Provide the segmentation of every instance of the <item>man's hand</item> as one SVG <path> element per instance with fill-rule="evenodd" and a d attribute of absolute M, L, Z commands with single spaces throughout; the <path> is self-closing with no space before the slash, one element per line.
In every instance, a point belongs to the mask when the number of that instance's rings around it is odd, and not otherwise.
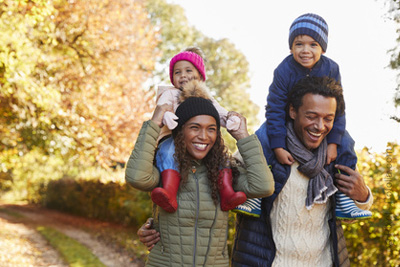
<path fill-rule="evenodd" d="M 332 162 L 336 160 L 337 156 L 337 144 L 331 143 L 332 144 L 328 144 L 327 149 L 327 154 L 326 165 L 328 165 Z"/>
<path fill-rule="evenodd" d="M 290 153 L 286 150 L 283 148 L 275 148 L 274 151 L 276 157 L 279 163 L 284 165 L 284 164 L 288 165 L 292 165 L 294 163 L 294 159 Z"/>
<path fill-rule="evenodd" d="M 148 249 L 150 252 L 155 245 L 160 239 L 160 235 L 156 230 L 152 229 L 153 223 L 153 218 L 148 218 L 145 224 L 142 225 L 137 232 L 138 237 L 139 235 L 139 239 Z"/>
<path fill-rule="evenodd" d="M 369 191 L 366 185 L 362 176 L 356 171 L 346 166 L 337 164 L 335 166 L 336 168 L 345 172 L 350 175 L 340 174 L 341 173 L 335 174 L 336 179 L 336 183 L 339 190 L 354 200 L 361 202 L 367 202 L 369 195 Z"/>

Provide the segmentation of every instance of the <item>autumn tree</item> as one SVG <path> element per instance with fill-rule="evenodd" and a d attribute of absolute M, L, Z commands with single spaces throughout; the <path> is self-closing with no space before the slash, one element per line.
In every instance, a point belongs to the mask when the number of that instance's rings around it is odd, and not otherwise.
<path fill-rule="evenodd" d="M 57 113 L 60 108 L 61 92 L 49 81 L 46 66 L 47 55 L 42 51 L 42 47 L 50 45 L 52 41 L 42 41 L 51 28 L 49 17 L 54 11 L 53 6 L 42 0 L 34 1 L 0 1 L 0 136 L 0 188 L 4 180 L 10 180 L 11 170 L 22 156 L 35 147 L 45 150 L 50 151 L 57 134 L 51 127 L 53 119 L 57 117 Z"/>
<path fill-rule="evenodd" d="M 373 215 L 371 219 L 350 224 L 345 226 L 345 235 L 352 263 L 356 266 L 400 266 L 400 242 L 399 238 L 400 234 L 400 204 L 399 200 L 400 190 L 400 157 L 400 148 L 398 144 L 394 143 L 388 143 L 386 151 L 381 154 L 371 152 L 365 148 L 359 153 L 359 159 L 358 168 L 363 176 L 367 178 L 367 182 L 371 189 L 374 199 L 374 203 L 372 209 Z M 389 9 L 388 13 L 388 17 L 392 19 L 400 26 L 400 1 L 398 0 L 386 0 Z M 391 55 L 390 67 L 396 70 L 400 70 L 400 51 L 398 46 L 389 51 Z M 400 81 L 398 86 L 395 90 L 393 99 L 396 107 L 400 107 Z M 394 115 L 390 118 L 400 122 L 400 116 Z M 397 41 L 400 42 L 400 34 Z M 400 28 L 396 32 L 400 33 Z"/>
<path fill-rule="evenodd" d="M 184 13 L 183 8 L 178 5 L 170 4 L 163 0 L 146 0 L 146 6 L 152 22 L 156 27 L 160 29 L 161 41 L 157 47 L 163 54 L 156 60 L 159 64 L 154 76 L 153 85 L 162 82 L 169 83 L 168 70 L 169 60 L 177 53 L 189 46 L 199 46 L 203 51 L 206 58 L 206 66 L 207 84 L 214 96 L 222 106 L 229 110 L 234 110 L 239 112 L 247 117 L 250 129 L 259 125 L 256 118 L 259 108 L 256 104 L 251 101 L 248 91 L 250 85 L 249 68 L 249 64 L 245 56 L 227 39 L 216 40 L 206 36 L 190 24 Z"/>
<path fill-rule="evenodd" d="M 400 1 L 398 0 L 386 0 L 386 4 L 387 4 L 389 9 L 388 12 L 388 16 L 395 21 L 398 26 L 398 30 L 397 31 L 398 35 L 397 42 L 400 42 Z M 391 55 L 390 67 L 396 70 L 400 70 L 400 51 L 399 46 L 396 46 L 396 47 L 389 51 Z M 397 108 L 398 107 L 400 106 L 400 79 L 399 79 L 398 86 L 395 91 L 394 96 L 394 104 Z M 400 122 L 400 117 L 397 115 L 392 115 L 394 116 L 390 117 L 398 122 Z M 400 74 L 397 77 L 400 78 Z"/>
<path fill-rule="evenodd" d="M 208 84 L 218 101 L 227 109 L 239 111 L 249 118 L 250 126 L 256 117 L 258 107 L 250 101 L 247 91 L 249 86 L 248 63 L 243 54 L 227 39 L 215 40 L 205 36 L 189 24 L 181 7 L 168 4 L 163 0 L 89 0 L 85 1 L 63 0 L 1 0 L 0 8 L 0 114 L 0 189 L 3 181 L 18 176 L 21 181 L 29 177 L 56 178 L 62 176 L 64 172 L 73 169 L 68 166 L 84 166 L 88 164 L 109 166 L 117 162 L 125 162 L 132 148 L 142 122 L 149 117 L 154 107 L 155 90 L 151 86 L 163 81 L 168 81 L 168 62 L 173 55 L 186 47 L 195 45 L 202 48 L 208 60 L 206 64 Z M 58 167 L 36 175 L 31 173 L 51 163 Z M 48 173 L 58 173 L 53 177 L 47 177 Z"/>
<path fill-rule="evenodd" d="M 66 110 L 76 114 L 75 123 L 80 125 L 86 135 L 79 131 L 74 133 L 74 139 L 82 153 L 96 156 L 97 161 L 108 163 L 114 161 L 124 162 L 128 157 L 144 115 L 153 109 L 152 102 L 153 93 L 143 89 L 143 84 L 150 76 L 154 68 L 154 59 L 157 54 L 153 51 L 157 43 L 157 33 L 151 25 L 141 1 L 129 1 L 125 0 L 111 1 L 71 1 L 66 5 L 64 1 L 56 7 L 59 12 L 55 23 L 57 27 L 57 48 L 61 51 L 70 53 L 75 56 L 73 61 L 70 57 L 65 58 L 70 65 L 73 72 L 62 73 L 58 80 L 65 88 L 74 88 L 66 98 Z"/>
<path fill-rule="evenodd" d="M 371 209 L 373 214 L 370 219 L 357 221 L 349 224 L 344 224 L 346 241 L 352 265 L 357 266 L 376 266 L 389 267 L 400 266 L 400 204 L 399 200 L 400 192 L 400 146 L 395 143 L 388 143 L 386 151 L 382 154 L 371 152 L 365 148 L 358 154 L 359 161 L 357 166 L 360 173 L 365 177 L 367 185 L 370 187 L 374 198 L 374 203 Z"/>
<path fill-rule="evenodd" d="M 106 165 L 127 160 L 144 115 L 153 109 L 153 93 L 143 88 L 143 84 L 150 76 L 154 68 L 154 60 L 157 56 L 158 33 L 151 24 L 141 1 L 116 0 L 84 1 L 1 1 L 0 34 L 0 69 L 1 89 L 0 100 L 2 117 L 0 135 L 3 146 L 2 154 L 22 155 L 34 148 L 40 147 L 45 153 L 60 153 L 64 155 L 76 156 L 83 162 L 99 162 Z"/>

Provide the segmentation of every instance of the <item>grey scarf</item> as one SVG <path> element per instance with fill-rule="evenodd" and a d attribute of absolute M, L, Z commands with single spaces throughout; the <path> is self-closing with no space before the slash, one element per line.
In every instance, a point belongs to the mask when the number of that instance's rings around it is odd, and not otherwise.
<path fill-rule="evenodd" d="M 310 178 L 307 189 L 306 206 L 307 209 L 311 209 L 314 203 L 320 204 L 322 203 L 326 203 L 327 199 L 338 190 L 334 185 L 332 177 L 324 168 L 326 160 L 327 147 L 327 143 L 326 139 L 323 140 L 318 148 L 313 152 L 306 148 L 297 137 L 294 131 L 293 124 L 292 122 L 287 122 L 287 146 L 290 153 L 299 164 L 298 170 L 308 177 Z"/>

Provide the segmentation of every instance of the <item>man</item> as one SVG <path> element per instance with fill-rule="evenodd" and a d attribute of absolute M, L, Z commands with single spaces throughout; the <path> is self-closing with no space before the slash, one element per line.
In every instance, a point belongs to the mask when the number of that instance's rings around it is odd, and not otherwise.
<path fill-rule="evenodd" d="M 280 164 L 269 146 L 265 122 L 256 133 L 262 144 L 265 155 L 274 175 L 275 185 L 275 191 L 273 195 L 262 200 L 262 213 L 260 218 L 256 218 L 237 214 L 236 233 L 232 257 L 232 266 L 349 266 L 349 262 L 340 221 L 336 222 L 334 210 L 335 203 L 334 194 L 337 188 L 356 201 L 357 206 L 362 209 L 369 209 L 373 202 L 372 194 L 359 173 L 343 165 L 325 165 L 326 153 L 326 142 L 325 138 L 332 128 L 335 116 L 344 113 L 344 103 L 341 85 L 334 80 L 326 77 L 322 78 L 314 77 L 301 80 L 289 94 L 287 114 L 287 142 L 288 148 L 295 159 L 295 163 L 290 166 Z M 341 147 L 344 157 L 354 152 L 351 145 L 347 147 Z M 337 169 L 342 173 L 334 174 Z M 337 177 L 334 184 L 332 177 Z M 336 159 L 342 162 L 347 159 Z"/>
<path fill-rule="evenodd" d="M 304 79 L 295 85 L 288 98 L 287 119 L 287 141 L 288 147 L 296 162 L 291 165 L 281 165 L 270 148 L 266 132 L 265 122 L 256 133 L 262 144 L 265 156 L 274 175 L 275 185 L 275 190 L 273 195 L 262 200 L 262 215 L 258 218 L 237 214 L 236 233 L 232 255 L 232 266 L 349 266 L 349 262 L 340 222 L 336 220 L 334 209 L 335 203 L 334 194 L 337 188 L 354 200 L 361 209 L 369 209 L 373 201 L 371 192 L 358 172 L 342 165 L 325 164 L 327 144 L 325 138 L 332 128 L 336 115 L 344 113 L 344 102 L 341 86 L 334 79 L 314 77 Z M 141 241 L 150 248 L 159 240 L 157 234 L 144 225 L 138 232 Z M 353 153 L 353 143 L 346 147 L 340 147 L 342 157 L 341 162 L 346 161 L 346 155 Z"/>

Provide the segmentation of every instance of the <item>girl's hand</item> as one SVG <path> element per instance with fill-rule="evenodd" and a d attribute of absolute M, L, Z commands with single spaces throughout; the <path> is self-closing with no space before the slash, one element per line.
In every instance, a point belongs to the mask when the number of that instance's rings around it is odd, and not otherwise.
<path fill-rule="evenodd" d="M 237 140 L 239 140 L 249 136 L 249 134 L 247 128 L 247 122 L 245 117 L 238 113 L 233 111 L 229 111 L 227 115 L 227 120 L 228 120 L 230 116 L 237 116 L 240 120 L 240 125 L 238 129 L 236 130 L 228 130 L 228 131 L 232 136 L 234 138 Z"/>
<path fill-rule="evenodd" d="M 173 113 L 173 109 L 172 105 L 167 104 L 163 104 L 161 105 L 157 105 L 153 113 L 151 120 L 159 126 L 160 128 L 163 127 L 163 119 L 165 112 L 169 111 Z"/>

